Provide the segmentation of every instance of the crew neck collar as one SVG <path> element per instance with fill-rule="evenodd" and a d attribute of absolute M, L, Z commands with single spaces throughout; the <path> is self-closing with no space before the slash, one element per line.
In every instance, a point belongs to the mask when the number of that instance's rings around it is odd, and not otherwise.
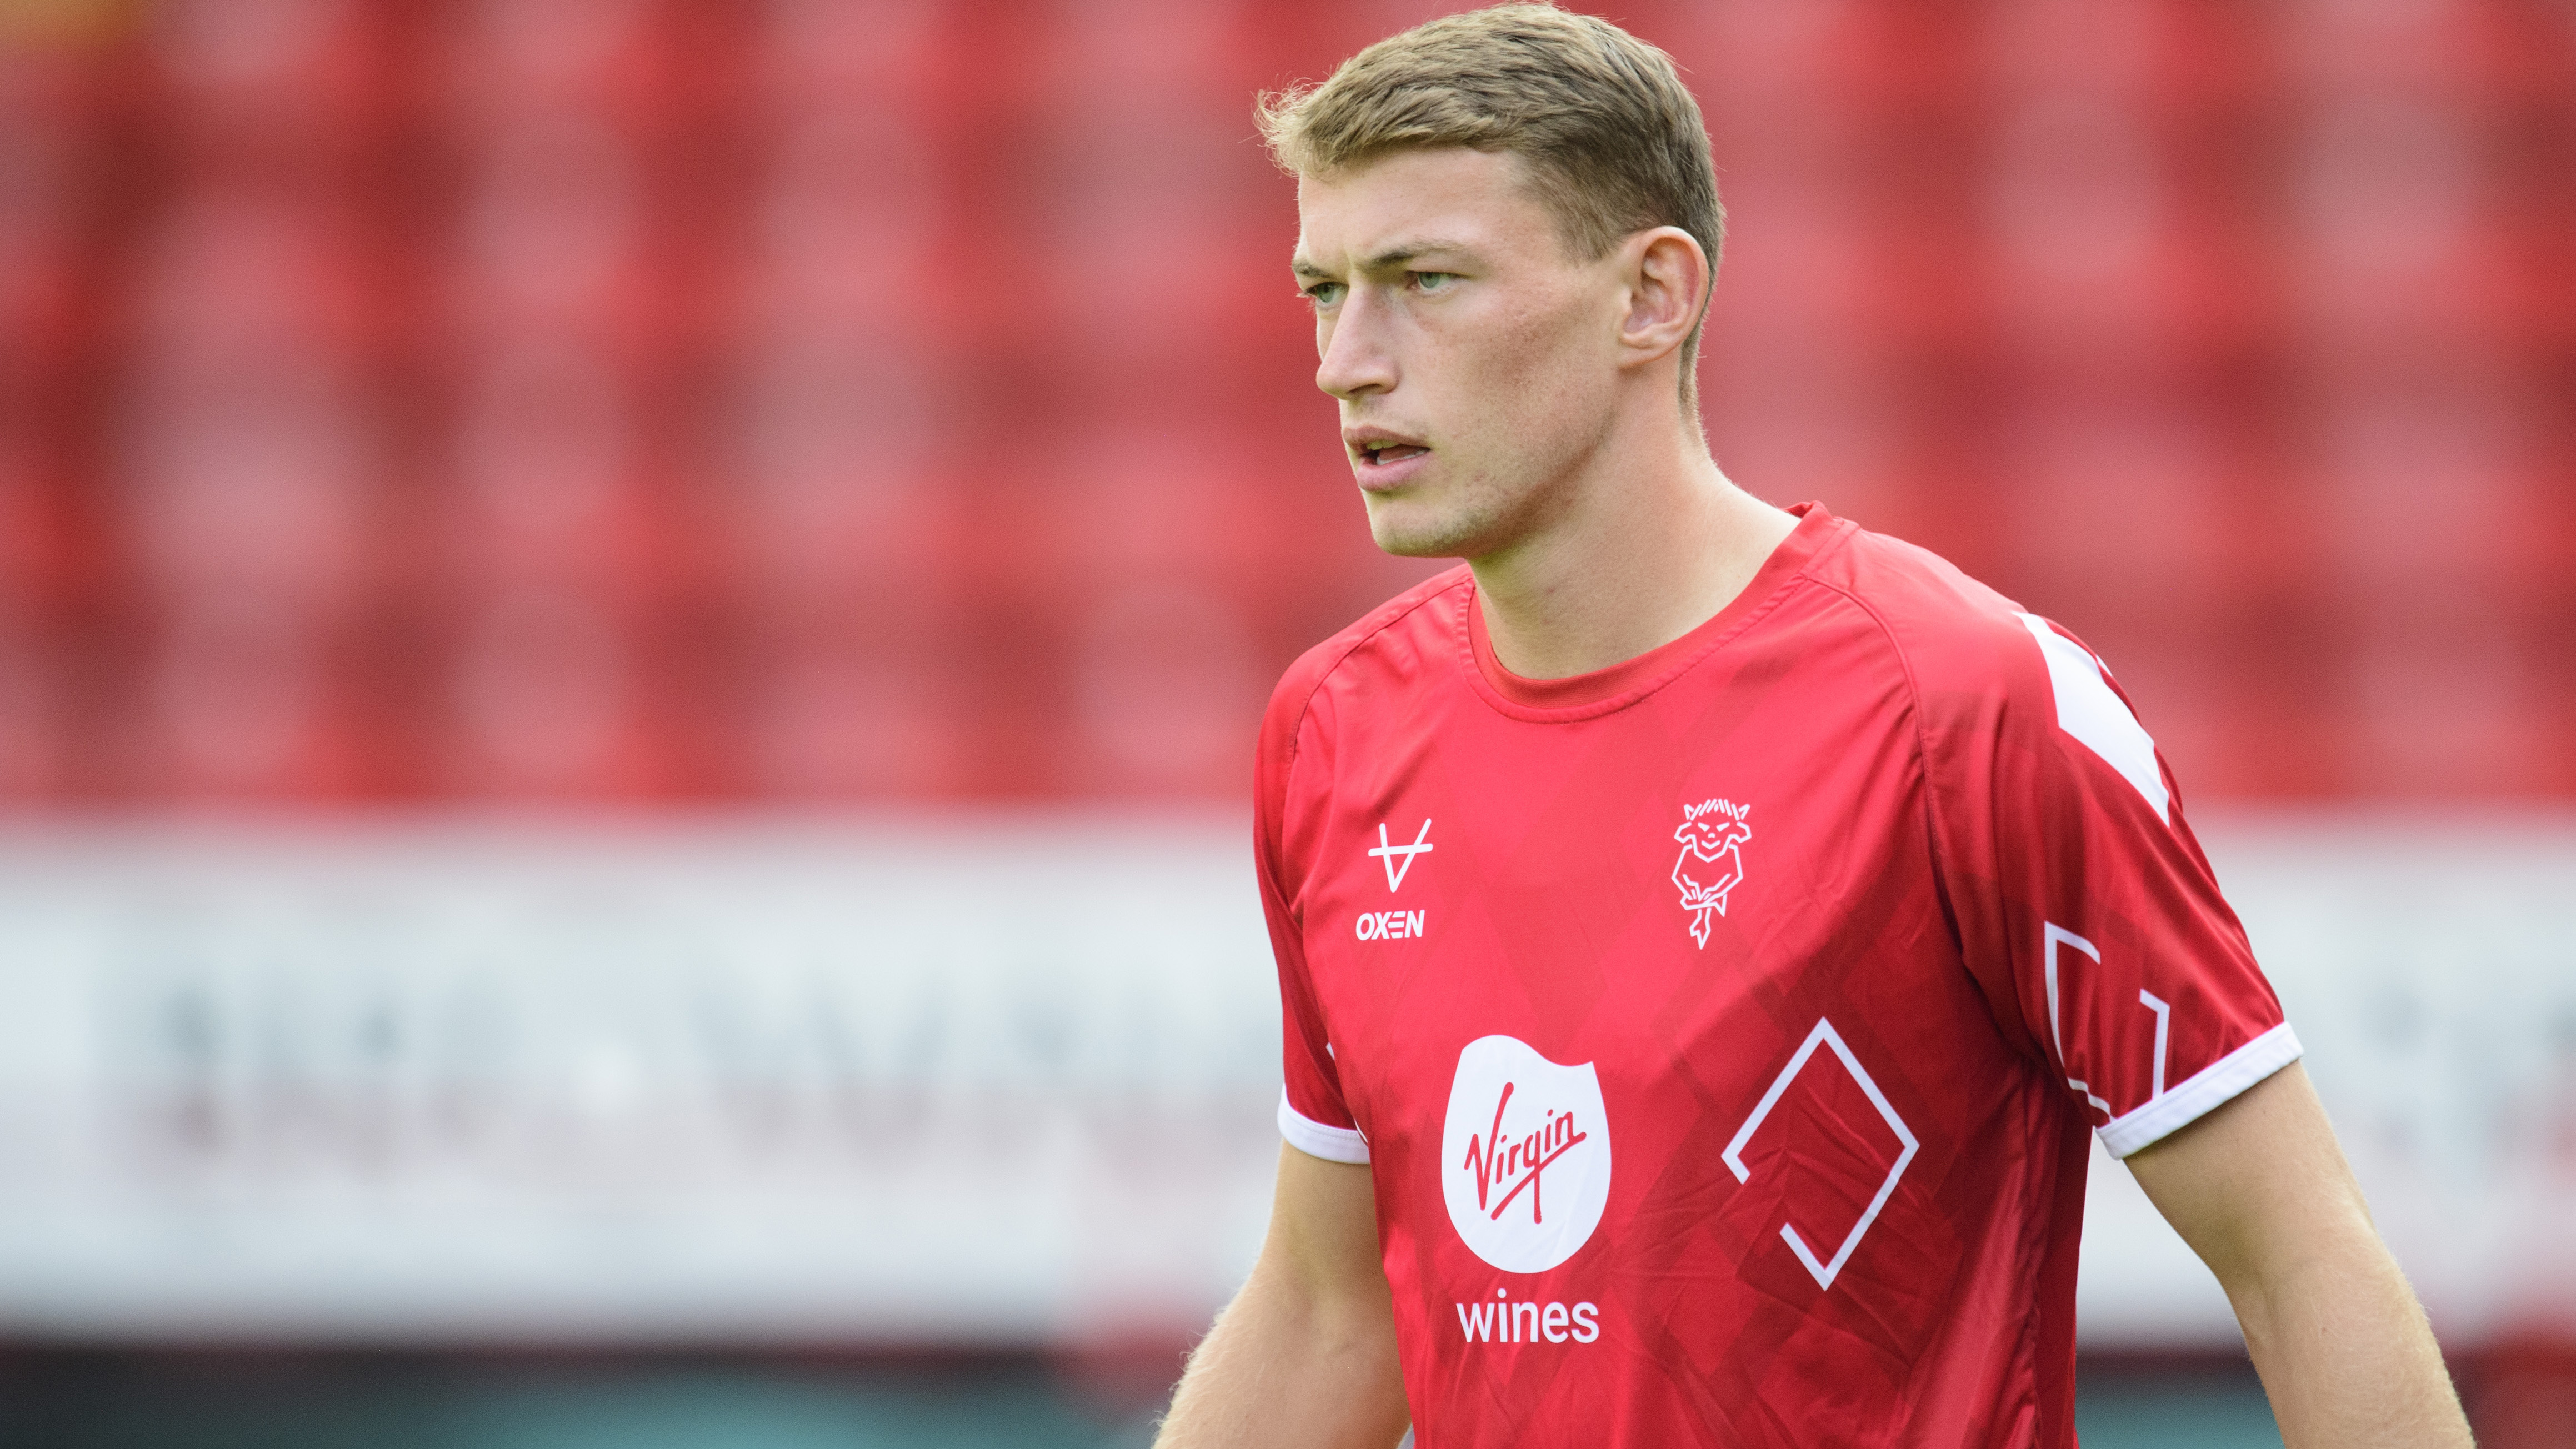
<path fill-rule="evenodd" d="M 1852 528 L 1817 502 L 1803 502 L 1786 509 L 1799 520 L 1791 533 L 1774 549 L 1745 587 L 1712 617 L 1676 639 L 1604 669 L 1564 678 L 1535 681 L 1512 673 L 1495 659 L 1473 581 L 1462 594 L 1462 629 L 1471 676 L 1489 702 L 1516 717 L 1555 720 L 1586 718 L 1614 711 L 1647 696 L 1696 663 L 1764 611 L 1824 548 Z"/>

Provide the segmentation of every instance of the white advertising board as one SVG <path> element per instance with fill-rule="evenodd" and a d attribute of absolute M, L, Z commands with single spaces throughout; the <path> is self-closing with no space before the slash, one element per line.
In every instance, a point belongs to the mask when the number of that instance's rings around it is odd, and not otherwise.
<path fill-rule="evenodd" d="M 17 826 L 0 836 L 0 1335 L 85 1337 L 1021 1344 L 1158 1331 L 1205 1320 L 1246 1269 L 1264 1223 L 1276 1138 L 1278 1009 L 1239 819 L 936 816 L 828 822 L 760 820 Z M 2576 822 L 2462 826 L 2341 818 L 2227 821 L 2203 833 L 2298 1030 L 2384 1230 L 2449 1333 L 2576 1319 Z M 2189 1347 L 2232 1340 L 2225 1300 L 2116 1164 L 2096 1159 L 2079 1319 L 2091 1345 Z"/>

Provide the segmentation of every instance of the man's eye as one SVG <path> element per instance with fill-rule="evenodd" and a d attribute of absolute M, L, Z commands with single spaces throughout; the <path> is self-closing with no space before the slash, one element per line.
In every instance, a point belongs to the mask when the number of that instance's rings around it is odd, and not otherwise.
<path fill-rule="evenodd" d="M 1457 274 L 1425 271 L 1411 274 L 1418 289 L 1427 293 L 1445 290 L 1459 280 Z"/>
<path fill-rule="evenodd" d="M 1318 306 L 1333 306 L 1341 300 L 1346 290 L 1345 285 L 1337 282 L 1317 282 L 1302 289 L 1302 295 Z"/>

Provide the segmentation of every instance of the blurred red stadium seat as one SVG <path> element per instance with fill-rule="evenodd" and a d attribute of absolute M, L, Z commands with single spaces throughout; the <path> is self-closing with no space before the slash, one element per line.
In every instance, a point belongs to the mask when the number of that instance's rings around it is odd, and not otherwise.
<path fill-rule="evenodd" d="M 159 96 L 169 115 L 168 139 L 201 164 L 232 166 L 327 156 L 350 160 L 383 143 L 386 129 L 408 97 L 406 78 L 395 67 L 390 8 L 351 0 L 166 0 L 141 10 L 145 56 L 165 88 Z"/>
<path fill-rule="evenodd" d="M 88 735 L 9 776 L 69 798 L 801 797 L 1232 795 L 1236 771 L 1207 740 L 1248 728 L 1258 679 L 1427 567 L 1369 549 L 1283 267 L 1294 203 L 1251 133 L 1251 92 L 1310 76 L 1415 12 L 1339 3 L 1286 15 L 1146 0 L 1047 15 L 970 0 L 706 7 L 623 0 L 380 8 L 341 0 L 187 0 L 43 45 L 0 42 L 0 449 L 11 656 Z M 2576 355 L 2576 266 L 2567 253 L 2576 44 L 2543 13 L 2495 0 L 2310 5 L 2261 14 L 2175 0 L 2015 0 L 1954 11 L 1865 0 L 1709 6 L 1656 1 L 1626 18 L 1679 58 L 1704 100 L 1734 221 L 1702 378 L 1716 454 L 1766 497 L 1808 498 L 1941 549 L 2112 652 L 2209 795 L 2458 797 L 2575 790 L 2576 429 L 2555 405 Z M 165 712 L 229 658 L 279 703 L 189 736 Z M 2455 661 L 2372 611 L 2434 596 L 2475 598 Z M 2457 666 L 2451 723 L 2428 722 L 2390 681 Z M 1171 702 L 1165 726 L 1128 721 L 1129 697 Z"/>
<path fill-rule="evenodd" d="M 451 599 L 445 609 L 455 628 L 444 653 L 450 671 L 436 706 L 444 718 L 431 767 L 440 790 L 474 798 L 591 801 L 668 798 L 687 793 L 691 782 L 667 724 L 676 686 L 666 639 L 652 614 L 576 588 L 516 581 Z"/>

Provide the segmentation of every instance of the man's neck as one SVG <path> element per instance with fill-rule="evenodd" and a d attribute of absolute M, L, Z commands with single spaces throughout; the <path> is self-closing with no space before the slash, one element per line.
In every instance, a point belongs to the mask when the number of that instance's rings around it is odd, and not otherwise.
<path fill-rule="evenodd" d="M 1725 478 L 1696 437 L 1675 427 L 1647 447 L 1607 446 L 1599 450 L 1584 476 L 1569 480 L 1562 506 L 1541 526 L 1503 550 L 1471 561 L 1486 629 L 1497 660 L 1512 673 L 1535 679 L 1563 678 L 1609 668 L 1679 638 L 1720 612 L 1748 586 L 1770 554 L 1795 526 L 1795 517 L 1743 493 Z"/>

